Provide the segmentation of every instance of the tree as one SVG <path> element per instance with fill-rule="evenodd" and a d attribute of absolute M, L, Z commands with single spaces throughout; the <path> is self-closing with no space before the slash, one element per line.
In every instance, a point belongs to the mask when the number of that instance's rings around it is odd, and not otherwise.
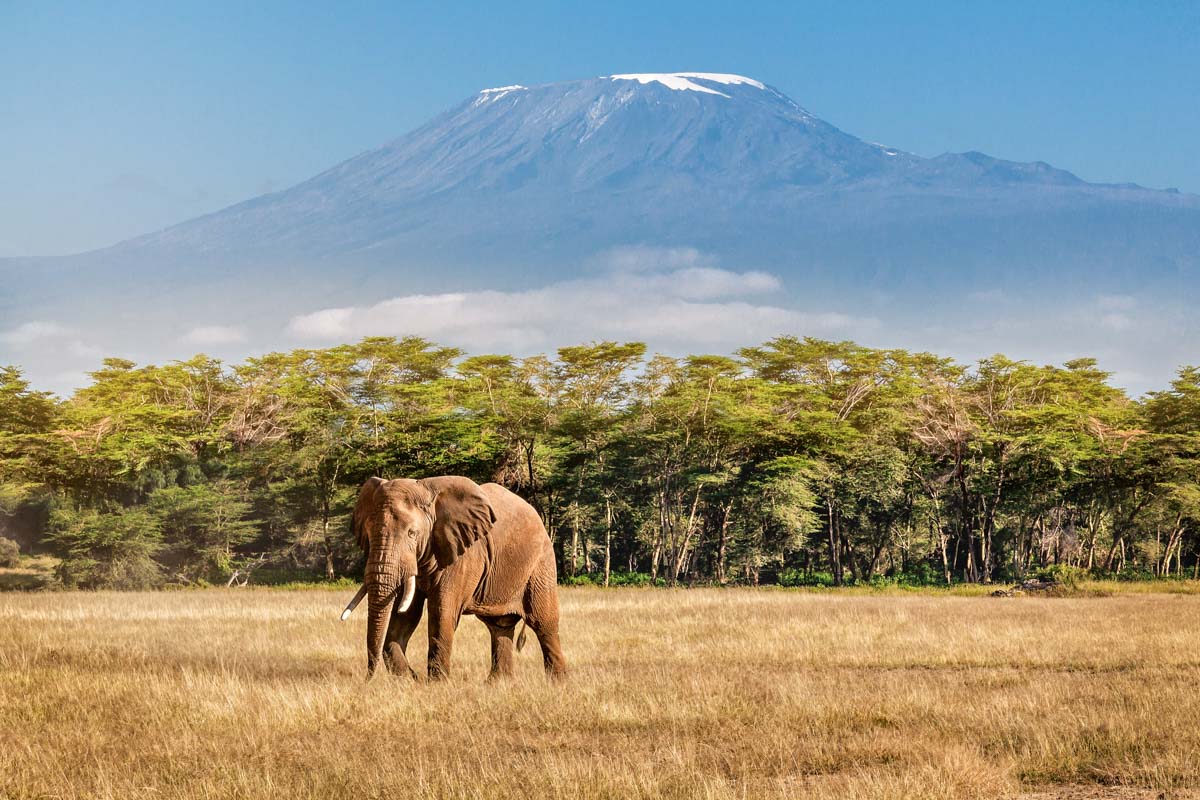
<path fill-rule="evenodd" d="M 250 518 L 251 504 L 241 497 L 237 487 L 228 481 L 160 489 L 150 496 L 147 505 L 162 534 L 163 550 L 161 561 L 172 569 L 174 574 L 189 582 L 202 579 L 213 580 L 227 577 L 231 570 L 236 549 L 257 536 L 257 527 Z"/>
<path fill-rule="evenodd" d="M 610 450 L 620 434 L 620 426 L 627 399 L 631 371 L 640 365 L 646 346 L 641 343 L 602 342 L 594 345 L 560 348 L 551 376 L 558 405 L 555 433 L 564 440 L 563 464 L 573 476 L 573 496 L 566 516 L 571 525 L 570 574 L 578 574 L 582 554 L 585 571 L 590 571 L 587 531 L 597 518 L 602 519 L 604 528 L 604 570 L 606 586 L 610 578 L 613 506 L 616 489 L 615 477 L 609 468 Z M 603 505 L 603 515 L 589 513 L 589 494 L 594 494 Z"/>
<path fill-rule="evenodd" d="M 0 367 L 0 519 L 13 515 L 45 485 L 44 468 L 51 459 L 54 443 L 50 434 L 57 419 L 58 411 L 57 404 L 49 393 L 33 391 L 17 367 Z"/>
<path fill-rule="evenodd" d="M 223 579 L 235 563 L 269 564 L 281 574 L 348 574 L 362 567 L 362 557 L 346 533 L 348 510 L 364 478 L 456 474 L 502 483 L 527 497 L 542 514 L 565 576 L 641 570 L 664 582 L 771 580 L 773 572 L 836 583 L 891 580 L 988 581 L 1019 577 L 1043 567 L 1066 564 L 1110 573 L 1173 576 L 1200 569 L 1200 369 L 1185 366 L 1168 388 L 1133 401 L 1089 358 L 1043 367 L 998 355 L 967 365 L 930 354 L 784 336 L 730 356 L 646 357 L 644 344 L 604 342 L 561 349 L 556 357 L 469 356 L 418 338 L 375 338 L 336 347 L 267 354 L 230 366 L 204 356 L 156 367 L 109 358 L 86 385 L 64 401 L 30 388 L 17 368 L 0 368 L 0 526 L 27 546 L 56 548 L 69 585 L 153 585 L 165 579 Z"/>
<path fill-rule="evenodd" d="M 161 548 L 161 532 L 158 520 L 145 508 L 115 510 L 105 513 L 87 511 L 76 514 L 60 511 L 54 515 L 51 539 L 61 550 L 63 557 L 57 568 L 58 579 L 68 588 L 97 589 L 147 589 L 159 585 L 163 578 L 163 569 L 155 559 Z"/>

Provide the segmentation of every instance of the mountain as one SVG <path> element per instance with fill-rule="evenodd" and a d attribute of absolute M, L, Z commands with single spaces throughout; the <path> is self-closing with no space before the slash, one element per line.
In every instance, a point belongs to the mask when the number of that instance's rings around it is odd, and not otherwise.
<path fill-rule="evenodd" d="M 628 245 L 696 248 L 725 263 L 768 269 L 818 285 L 920 285 L 931 279 L 963 286 L 1029 278 L 1090 279 L 1102 284 L 1194 277 L 1200 248 L 1200 197 L 1128 185 L 1096 185 L 1043 163 L 1015 163 L 972 152 L 925 158 L 858 139 L 819 119 L 771 86 L 734 74 L 678 73 L 619 75 L 537 86 L 487 89 L 404 136 L 296 185 L 110 248 L 69 258 L 10 261 L 7 269 L 37 283 L 37 273 L 105 284 L 128 282 L 160 289 L 227 278 L 255 283 L 284 275 L 339 276 L 372 285 L 405 279 L 419 291 L 480 284 L 511 286 L 572 272 L 610 248 Z"/>
<path fill-rule="evenodd" d="M 487 88 L 407 134 L 288 188 L 97 251 L 66 257 L 0 260 L 0 341 L 0 359 L 31 363 L 63 348 L 67 329 L 77 334 L 75 376 L 104 348 L 140 359 L 172 357 L 201 347 L 225 352 L 297 344 L 297 330 L 322 332 L 328 341 L 366 333 L 421 333 L 473 348 L 542 347 L 599 336 L 650 338 L 669 328 L 681 348 L 711 327 L 714 307 L 694 304 L 703 286 L 730 286 L 721 329 L 745 337 L 785 333 L 856 336 L 968 356 L 1008 349 L 1034 358 L 1100 354 L 1144 384 L 1149 370 L 1160 379 L 1189 354 L 1200 267 L 1200 197 L 1128 184 L 1093 184 L 1044 163 L 1014 163 L 976 152 L 923 157 L 859 139 L 818 118 L 779 91 L 750 77 L 711 73 L 613 75 L 554 84 Z M 662 280 L 627 281 L 587 326 L 563 311 L 553 324 L 529 322 L 550 304 L 589 304 L 613 269 L 662 271 Z M 508 339 L 489 335 L 496 302 L 508 303 Z M 449 328 L 441 311 L 474 303 L 471 321 Z M 675 305 L 629 307 L 645 292 L 670 295 Z M 743 304 L 739 281 L 763 294 L 771 307 Z M 716 334 L 698 346 L 724 348 L 751 343 Z M 723 269 L 726 274 L 668 272 L 673 265 Z M 761 321 L 752 332 L 737 321 L 749 313 Z M 89 343 L 88 331 L 106 331 L 103 346 Z M 556 286 L 549 295 L 517 295 Z M 1157 367 L 1139 367 L 1152 351 Z"/>

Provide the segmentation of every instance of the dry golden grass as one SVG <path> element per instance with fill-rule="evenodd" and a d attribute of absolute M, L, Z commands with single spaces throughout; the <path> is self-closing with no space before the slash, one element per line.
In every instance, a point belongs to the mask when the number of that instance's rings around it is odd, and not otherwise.
<path fill-rule="evenodd" d="M 439 685 L 387 678 L 365 683 L 364 615 L 338 623 L 344 592 L 243 590 L 141 594 L 48 593 L 0 595 L 0 798 L 533 797 L 1076 798 L 1183 798 L 1200 778 L 1200 595 L 1127 595 L 1080 599 L 825 594 L 761 590 L 564 590 L 563 639 L 574 673 L 564 685 L 545 681 L 533 637 L 509 683 L 484 684 L 489 645 L 483 625 L 466 617 L 457 636 L 453 678 Z M 423 627 L 410 649 L 423 666 Z"/>

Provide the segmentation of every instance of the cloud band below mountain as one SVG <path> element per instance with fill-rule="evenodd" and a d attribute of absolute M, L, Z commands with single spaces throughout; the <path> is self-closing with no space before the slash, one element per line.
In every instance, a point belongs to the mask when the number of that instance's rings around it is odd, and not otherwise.
<path fill-rule="evenodd" d="M 875 328 L 875 321 L 834 312 L 811 313 L 761 302 L 761 297 L 781 290 L 780 281 L 773 275 L 755 271 L 739 272 L 709 267 L 690 267 L 661 271 L 616 271 L 592 278 L 562 282 L 528 290 L 403 295 L 371 305 L 322 309 L 291 318 L 287 332 L 303 339 L 321 342 L 338 342 L 370 335 L 419 335 L 476 351 L 531 352 L 581 338 L 654 341 L 658 346 L 691 348 L 720 347 L 732 341 L 752 342 L 767 339 L 783 331 L 800 331 L 821 336 L 851 336 Z"/>

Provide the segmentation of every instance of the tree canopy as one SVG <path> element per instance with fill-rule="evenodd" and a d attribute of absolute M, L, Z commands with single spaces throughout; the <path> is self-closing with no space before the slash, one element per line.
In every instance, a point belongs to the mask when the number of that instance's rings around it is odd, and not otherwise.
<path fill-rule="evenodd" d="M 508 486 L 538 508 L 554 541 L 564 581 L 750 582 L 999 581 L 1055 566 L 1131 576 L 1195 575 L 1200 568 L 1200 368 L 1184 366 L 1169 387 L 1138 399 L 1129 397 L 1089 358 L 1046 367 L 997 355 L 967 365 L 929 354 L 786 336 L 730 355 L 648 356 L 644 344 L 607 342 L 561 348 L 554 358 L 464 354 L 420 338 L 376 338 L 338 347 L 274 353 L 230 365 L 202 355 L 158 367 L 107 358 L 85 386 L 64 400 L 31 388 L 16 367 L 0 368 L 0 532 L 18 540 L 26 552 L 50 552 L 60 557 L 59 577 L 66 586 L 136 586 L 223 581 L 252 562 L 271 574 L 326 579 L 360 574 L 361 558 L 347 533 L 349 509 L 364 478 L 459 474 Z"/>

